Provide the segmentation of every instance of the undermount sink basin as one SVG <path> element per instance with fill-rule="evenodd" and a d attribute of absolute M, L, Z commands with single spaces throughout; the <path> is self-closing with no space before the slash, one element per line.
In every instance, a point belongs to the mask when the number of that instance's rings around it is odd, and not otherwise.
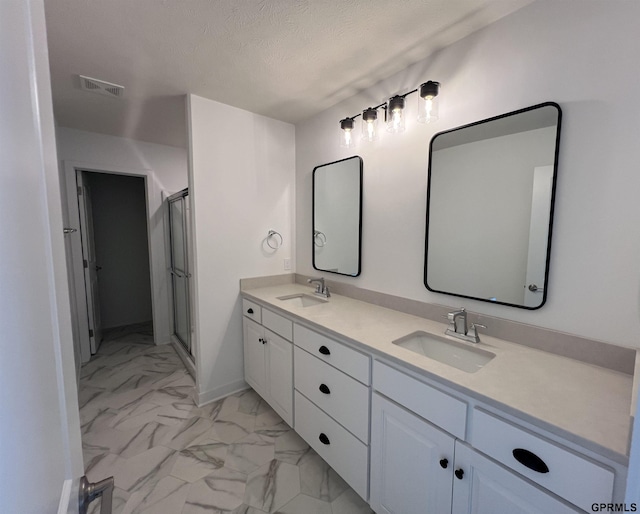
<path fill-rule="evenodd" d="M 474 373 L 483 367 L 495 357 L 494 353 L 459 342 L 438 337 L 422 331 L 418 331 L 394 341 L 393 343 L 416 353 L 427 357 L 469 373 Z"/>
<path fill-rule="evenodd" d="M 324 303 L 327 303 L 327 300 L 308 294 L 303 293 L 294 294 L 285 296 L 277 297 L 278 300 L 284 301 L 292 305 L 299 307 L 309 307 L 317 305 Z"/>

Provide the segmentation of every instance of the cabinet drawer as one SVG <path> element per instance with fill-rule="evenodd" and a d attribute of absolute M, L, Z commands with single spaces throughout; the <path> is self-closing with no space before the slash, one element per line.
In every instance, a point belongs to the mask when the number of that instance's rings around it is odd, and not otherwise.
<path fill-rule="evenodd" d="M 508 422 L 476 408 L 473 414 L 473 424 L 471 436 L 471 443 L 475 448 L 528 478 L 585 510 L 590 511 L 592 503 L 608 503 L 612 501 L 614 478 L 614 472 L 589 459 Z M 538 472 L 527 466 L 538 467 Z"/>
<path fill-rule="evenodd" d="M 252 319 L 258 323 L 262 323 L 262 318 L 261 314 L 262 308 L 257 304 L 246 299 L 243 299 L 242 303 L 243 315 L 247 317 Z"/>
<path fill-rule="evenodd" d="M 290 341 L 292 340 L 293 331 L 292 326 L 293 325 L 292 321 L 269 310 L 263 308 L 262 313 L 262 325 L 279 335 Z"/>
<path fill-rule="evenodd" d="M 366 444 L 369 438 L 369 388 L 338 370 L 330 366 L 298 347 L 294 347 L 295 373 L 295 388 L 299 391 L 353 434 Z"/>
<path fill-rule="evenodd" d="M 466 428 L 466 415 L 467 407 L 466 403 L 375 360 L 373 370 L 373 387 L 382 394 L 402 405 L 432 423 L 438 426 L 458 438 L 464 440 Z"/>
<path fill-rule="evenodd" d="M 367 500 L 368 470 L 368 447 L 347 431 L 303 396 L 295 391 L 295 429 L 320 456 L 365 500 Z"/>
<path fill-rule="evenodd" d="M 307 351 L 311 354 L 328 363 L 366 385 L 370 385 L 370 359 L 368 356 L 358 352 L 338 342 L 299 325 L 294 325 L 294 344 Z"/>

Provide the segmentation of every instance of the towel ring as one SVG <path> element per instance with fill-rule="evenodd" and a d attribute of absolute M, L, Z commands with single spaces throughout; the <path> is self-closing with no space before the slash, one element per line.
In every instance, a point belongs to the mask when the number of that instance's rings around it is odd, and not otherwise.
<path fill-rule="evenodd" d="M 324 247 L 327 241 L 326 236 L 323 232 L 317 230 L 315 231 L 314 232 L 314 245 L 318 247 Z"/>
<path fill-rule="evenodd" d="M 272 230 L 269 230 L 266 240 L 267 245 L 271 248 L 275 250 L 277 250 L 283 243 L 283 239 L 281 235 L 281 234 L 276 231 Z M 272 238 L 276 237 L 279 238 L 279 244 L 276 238 L 275 242 L 275 246 L 274 247 L 271 243 Z"/>

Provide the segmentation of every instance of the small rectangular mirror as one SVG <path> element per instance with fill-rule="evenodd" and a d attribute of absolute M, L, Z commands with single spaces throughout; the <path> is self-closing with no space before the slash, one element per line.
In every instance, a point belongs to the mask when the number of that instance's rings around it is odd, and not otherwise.
<path fill-rule="evenodd" d="M 313 267 L 318 270 L 350 276 L 358 276 L 361 271 L 361 238 L 363 161 L 358 155 L 342 160 L 318 166 L 313 171 L 313 232 L 312 236 L 313 252 Z"/>
<path fill-rule="evenodd" d="M 431 291 L 529 309 L 538 309 L 546 302 L 561 118 L 561 109 L 556 103 L 548 102 L 436 134 L 431 140 L 430 149 L 427 202 L 427 227 L 425 247 L 425 286 Z"/>

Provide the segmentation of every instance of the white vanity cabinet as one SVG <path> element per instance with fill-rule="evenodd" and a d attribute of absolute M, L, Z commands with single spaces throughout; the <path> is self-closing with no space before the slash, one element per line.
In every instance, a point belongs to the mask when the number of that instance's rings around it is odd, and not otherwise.
<path fill-rule="evenodd" d="M 326 336 L 295 324 L 294 329 L 295 407 L 295 429 L 308 444 L 364 499 L 368 498 L 370 370 L 370 357 Z"/>
<path fill-rule="evenodd" d="M 371 466 L 370 505 L 377 514 L 410 514 L 443 513 L 451 513 L 455 438 L 419 417 L 375 392 L 372 401 Z"/>
<path fill-rule="evenodd" d="M 289 425 L 293 426 L 293 346 L 290 340 L 292 336 L 292 321 L 261 307 L 255 303 L 243 300 L 244 359 L 245 380 L 254 390 L 260 394 Z M 261 324 L 254 320 L 261 320 Z"/>
<path fill-rule="evenodd" d="M 613 472 L 605 467 L 556 444 L 476 408 L 470 414 L 470 445 L 464 442 L 466 417 L 468 408 L 465 402 L 388 366 L 376 361 L 374 365 L 371 428 L 371 507 L 378 514 L 451 513 L 455 514 L 524 513 L 569 513 L 582 512 L 578 507 L 586 510 L 599 498 L 611 502 L 613 487 Z M 439 422 L 434 424 L 430 412 Z"/>
<path fill-rule="evenodd" d="M 440 513 L 465 514 L 494 514 L 498 513 L 521 514 L 574 514 L 580 511 L 529 483 L 428 422 L 375 392 L 372 405 L 371 488 L 371 506 L 377 514 L 419 514 Z"/>
<path fill-rule="evenodd" d="M 455 443 L 455 464 L 453 484 L 453 495 L 452 514 L 496 514 L 500 513 L 519 514 L 574 514 L 583 512 L 532 484 L 459 441 Z"/>
<path fill-rule="evenodd" d="M 349 339 L 308 320 L 302 314 L 280 315 L 276 303 L 255 303 L 245 298 L 243 304 L 245 379 L 316 452 L 379 514 L 565 514 L 590 511 L 593 503 L 623 502 L 626 471 L 624 463 L 580 442 L 569 432 L 556 431 L 513 410 L 504 409 L 489 396 L 457 389 L 444 379 L 423 373 L 408 361 L 402 362 L 378 349 L 369 349 L 365 342 L 349 344 Z"/>

